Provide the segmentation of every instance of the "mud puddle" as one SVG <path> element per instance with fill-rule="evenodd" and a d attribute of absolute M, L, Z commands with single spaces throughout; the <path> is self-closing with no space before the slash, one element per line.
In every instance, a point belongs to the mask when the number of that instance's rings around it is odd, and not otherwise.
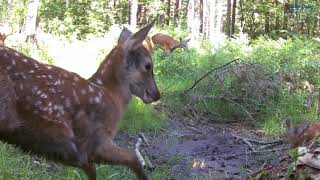
<path fill-rule="evenodd" d="M 177 119 L 172 119 L 167 121 L 167 127 L 156 133 L 145 134 L 149 142 L 149 146 L 143 145 L 140 150 L 143 155 L 147 155 L 154 166 L 165 164 L 169 165 L 171 177 L 166 179 L 184 180 L 195 179 L 207 180 L 216 179 L 243 179 L 249 175 L 262 169 L 274 165 L 286 154 L 285 145 L 279 144 L 264 144 L 263 142 L 273 141 L 261 135 L 242 128 L 241 125 L 203 124 L 190 126 L 186 125 Z M 115 140 L 120 144 L 130 144 L 132 148 L 137 141 L 138 135 L 137 136 L 120 133 Z M 250 141 L 245 142 L 244 138 L 257 141 L 250 142 Z"/>

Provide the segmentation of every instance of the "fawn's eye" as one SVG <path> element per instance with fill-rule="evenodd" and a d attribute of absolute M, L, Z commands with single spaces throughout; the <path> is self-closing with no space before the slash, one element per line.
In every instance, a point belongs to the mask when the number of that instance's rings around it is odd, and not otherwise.
<path fill-rule="evenodd" d="M 145 68 L 147 71 L 151 70 L 151 63 L 147 63 L 145 66 Z"/>

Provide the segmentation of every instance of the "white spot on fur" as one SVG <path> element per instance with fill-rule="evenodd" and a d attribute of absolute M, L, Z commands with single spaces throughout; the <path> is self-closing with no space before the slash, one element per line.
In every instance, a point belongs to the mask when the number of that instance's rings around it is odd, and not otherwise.
<path fill-rule="evenodd" d="M 32 70 L 30 71 L 28 72 L 30 73 L 34 73 L 36 71 Z"/>
<path fill-rule="evenodd" d="M 89 92 L 94 92 L 94 90 L 92 86 L 90 84 L 89 86 Z"/>
<path fill-rule="evenodd" d="M 81 79 L 80 78 L 76 76 L 73 76 L 73 80 L 77 82 Z"/>
<path fill-rule="evenodd" d="M 23 84 L 19 84 L 19 89 L 22 91 L 24 89 Z"/>
<path fill-rule="evenodd" d="M 12 60 L 12 65 L 15 66 L 16 64 L 15 60 L 13 58 Z"/>
<path fill-rule="evenodd" d="M 6 68 L 7 70 L 11 70 L 13 68 L 11 66 L 7 66 Z"/>
<path fill-rule="evenodd" d="M 95 97 L 94 100 L 96 103 L 100 103 L 101 101 L 102 100 L 98 97 Z"/>
<path fill-rule="evenodd" d="M 84 95 L 88 92 L 84 89 L 81 89 L 80 91 L 81 95 Z"/>
<path fill-rule="evenodd" d="M 16 52 L 15 53 L 14 52 L 15 56 L 20 57 L 20 54 Z"/>
<path fill-rule="evenodd" d="M 24 58 L 22 61 L 26 63 L 28 62 L 28 60 Z"/>
<path fill-rule="evenodd" d="M 97 78 L 96 83 L 102 85 L 103 83 L 99 78 L 98 80 Z"/>
<path fill-rule="evenodd" d="M 70 98 L 66 98 L 65 103 L 66 108 L 67 107 L 71 107 L 71 102 Z"/>

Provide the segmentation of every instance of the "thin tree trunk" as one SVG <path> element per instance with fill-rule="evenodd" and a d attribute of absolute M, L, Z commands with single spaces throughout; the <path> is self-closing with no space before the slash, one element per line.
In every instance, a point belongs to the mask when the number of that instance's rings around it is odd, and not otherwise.
<path fill-rule="evenodd" d="M 216 33 L 221 33 L 222 31 L 223 23 L 222 19 L 223 21 L 222 17 L 223 19 L 224 4 L 224 0 L 218 0 L 218 4 L 217 7 L 218 11 L 217 18 L 216 29 Z"/>
<path fill-rule="evenodd" d="M 280 23 L 279 12 L 276 11 L 275 13 L 276 15 L 275 29 L 278 35 L 279 32 L 278 32 L 280 29 Z M 275 4 L 278 9 L 279 4 L 278 0 L 275 0 Z"/>
<path fill-rule="evenodd" d="M 215 30 L 215 26 L 216 14 L 217 0 L 210 0 L 212 1 L 208 1 L 209 5 L 209 14 L 210 12 L 209 17 L 209 38 L 211 43 L 214 43 L 215 35 L 214 37 Z"/>
<path fill-rule="evenodd" d="M 205 0 L 200 0 L 200 14 L 199 12 L 200 16 L 200 25 L 199 32 L 202 33 L 204 32 L 204 10 L 203 3 L 204 5 L 203 1 Z"/>
<path fill-rule="evenodd" d="M 138 4 L 138 0 L 131 0 L 130 15 L 130 25 L 132 28 L 136 28 L 137 20 L 137 16 Z"/>
<path fill-rule="evenodd" d="M 170 17 L 171 9 L 171 0 L 167 0 L 167 13 L 166 17 L 167 15 L 166 20 L 166 24 L 169 25 L 170 23 L 171 15 Z"/>
<path fill-rule="evenodd" d="M 268 9 L 266 13 L 265 11 L 265 33 L 269 33 L 270 31 L 270 13 Z"/>
<path fill-rule="evenodd" d="M 165 23 L 165 18 L 164 14 L 161 13 L 159 19 L 161 28 L 162 27 L 163 27 Z M 165 0 L 160 0 L 160 7 L 163 5 L 164 1 Z M 161 8 L 161 10 L 162 10 L 162 9 Z"/>
<path fill-rule="evenodd" d="M 287 3 L 286 3 L 283 8 L 283 28 L 284 30 L 288 30 L 288 18 L 287 11 L 289 11 L 289 8 Z"/>
<path fill-rule="evenodd" d="M 227 0 L 227 7 L 226 22 L 226 33 L 228 37 L 231 37 L 231 33 L 230 29 L 231 25 L 230 27 L 231 21 L 231 0 Z"/>
<path fill-rule="evenodd" d="M 195 32 L 194 19 L 195 14 L 193 13 L 195 13 L 194 0 L 189 0 L 188 7 L 187 19 L 188 27 L 189 32 L 191 32 L 191 39 L 194 39 Z"/>
<path fill-rule="evenodd" d="M 37 18 L 38 10 L 39 0 L 29 0 L 29 4 L 28 9 L 26 21 L 26 30 L 27 40 L 30 35 L 34 35 L 37 27 L 36 26 L 37 22 Z"/>
<path fill-rule="evenodd" d="M 236 15 L 236 10 L 237 4 L 237 0 L 233 0 L 232 9 L 232 17 L 231 24 L 232 22 L 231 27 L 231 35 L 234 35 L 235 31 L 235 23 L 236 17 L 235 19 Z"/>
<path fill-rule="evenodd" d="M 243 6 L 243 0 L 239 0 L 240 14 L 239 12 L 240 16 L 240 29 L 239 27 L 240 32 L 244 33 L 243 32 L 244 26 L 244 21 Z"/>
<path fill-rule="evenodd" d="M 179 17 L 180 5 L 180 3 L 181 5 L 180 0 L 176 0 L 175 4 L 174 21 L 176 27 L 180 26 L 179 21 Z"/>

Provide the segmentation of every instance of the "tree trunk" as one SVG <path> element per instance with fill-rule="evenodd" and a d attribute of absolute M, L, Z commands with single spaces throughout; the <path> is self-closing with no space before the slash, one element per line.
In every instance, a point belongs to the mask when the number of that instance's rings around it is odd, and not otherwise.
<path fill-rule="evenodd" d="M 270 12 L 268 9 L 266 13 L 265 11 L 265 33 L 269 33 L 270 31 Z"/>
<path fill-rule="evenodd" d="M 199 32 L 202 33 L 204 32 L 204 13 L 203 8 L 204 10 L 203 5 L 203 1 L 205 0 L 200 0 L 200 14 L 199 12 L 200 16 L 200 25 Z"/>
<path fill-rule="evenodd" d="M 194 39 L 195 32 L 194 19 L 195 14 L 193 13 L 195 13 L 194 0 L 189 0 L 188 6 L 187 19 L 188 29 L 191 34 L 191 39 Z"/>
<path fill-rule="evenodd" d="M 227 0 L 227 7 L 226 22 L 226 33 L 228 37 L 231 37 L 230 25 L 231 23 L 231 0 Z"/>
<path fill-rule="evenodd" d="M 179 15 L 180 7 L 181 3 L 179 2 L 182 0 L 176 0 L 175 4 L 174 21 L 176 27 L 179 27 L 180 26 L 179 19 L 180 18 Z"/>
<path fill-rule="evenodd" d="M 289 8 L 287 2 L 286 3 L 283 8 L 283 28 L 284 30 L 288 30 L 288 18 L 287 11 L 289 11 Z"/>
<path fill-rule="evenodd" d="M 37 27 L 36 28 L 37 20 L 37 16 L 38 10 L 39 0 L 29 0 L 29 4 L 27 13 L 26 22 L 26 31 L 27 39 L 32 35 L 34 35 Z"/>
<path fill-rule="evenodd" d="M 11 6 L 11 0 L 6 0 L 6 10 L 9 11 Z"/>
<path fill-rule="evenodd" d="M 243 32 L 244 26 L 244 21 L 243 6 L 243 0 L 239 0 L 239 5 L 240 11 L 239 15 L 240 13 L 240 29 L 239 27 L 240 32 L 244 33 Z"/>
<path fill-rule="evenodd" d="M 169 25 L 170 23 L 171 15 L 170 17 L 171 11 L 171 0 L 167 0 L 167 13 L 166 17 L 167 15 L 166 20 L 166 24 Z"/>
<path fill-rule="evenodd" d="M 280 23 L 279 12 L 276 11 L 275 14 L 276 12 L 275 29 L 277 34 L 280 32 L 278 32 L 280 29 Z M 275 0 L 275 4 L 278 9 L 279 4 L 278 1 L 279 0 Z"/>
<path fill-rule="evenodd" d="M 224 0 L 218 0 L 218 4 L 217 7 L 218 11 L 217 18 L 216 29 L 216 33 L 221 33 L 222 31 L 223 23 L 222 19 L 223 20 L 224 4 Z"/>
<path fill-rule="evenodd" d="M 236 10 L 237 4 L 237 0 L 233 0 L 232 9 L 232 19 L 231 24 L 232 22 L 231 27 L 231 35 L 234 35 L 235 31 L 235 23 L 236 17 L 235 19 L 236 15 Z"/>
<path fill-rule="evenodd" d="M 166 14 L 161 13 L 159 17 L 160 25 L 162 27 L 163 27 L 165 23 L 165 19 L 164 15 Z M 165 0 L 160 0 L 160 7 L 163 5 L 164 1 Z M 163 10 L 162 8 L 161 11 Z"/>
<path fill-rule="evenodd" d="M 217 0 L 210 0 L 209 2 L 208 0 L 209 6 L 209 14 L 210 12 L 209 17 L 209 38 L 211 43 L 214 43 L 215 35 L 214 37 L 215 31 L 215 26 L 217 25 L 215 25 L 217 5 Z"/>
<path fill-rule="evenodd" d="M 133 29 L 136 28 L 137 20 L 137 16 L 138 4 L 138 0 L 131 0 L 130 15 L 130 25 Z"/>

